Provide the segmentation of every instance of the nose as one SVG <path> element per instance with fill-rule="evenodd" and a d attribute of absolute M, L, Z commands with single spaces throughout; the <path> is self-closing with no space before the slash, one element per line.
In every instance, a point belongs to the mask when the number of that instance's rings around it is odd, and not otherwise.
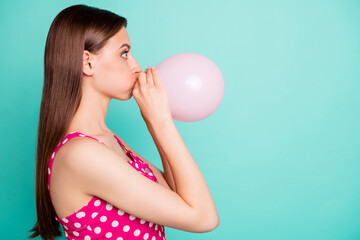
<path fill-rule="evenodd" d="M 140 66 L 136 60 L 134 59 L 136 58 L 133 58 L 132 67 L 132 72 L 135 74 L 137 74 L 142 71 L 141 67 Z"/>

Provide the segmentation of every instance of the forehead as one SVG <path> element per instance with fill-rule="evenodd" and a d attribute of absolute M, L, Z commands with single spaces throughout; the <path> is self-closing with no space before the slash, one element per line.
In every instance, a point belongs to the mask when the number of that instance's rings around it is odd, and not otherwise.
<path fill-rule="evenodd" d="M 114 35 L 114 36 L 109 39 L 109 47 L 116 50 L 117 49 L 124 43 L 131 45 L 130 42 L 129 36 L 125 27 L 124 27 L 119 31 Z"/>

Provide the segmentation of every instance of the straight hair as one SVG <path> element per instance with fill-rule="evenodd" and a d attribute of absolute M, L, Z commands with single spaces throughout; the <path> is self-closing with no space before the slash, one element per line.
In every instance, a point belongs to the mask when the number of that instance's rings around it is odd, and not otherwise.
<path fill-rule="evenodd" d="M 36 206 L 37 220 L 34 226 L 29 232 L 33 232 L 28 238 L 34 238 L 38 236 L 46 240 L 53 240 L 62 235 L 60 229 L 60 224 L 55 218 L 56 213 L 50 198 L 48 186 L 48 161 L 51 154 L 59 144 L 64 137 L 72 119 L 79 106 L 81 98 L 83 51 L 86 50 L 94 54 L 99 54 L 109 39 L 124 27 L 127 28 L 127 19 L 109 11 L 81 4 L 71 6 L 62 10 L 55 18 L 50 26 L 46 41 L 44 57 L 44 81 L 40 109 L 37 135 L 35 189 Z"/>

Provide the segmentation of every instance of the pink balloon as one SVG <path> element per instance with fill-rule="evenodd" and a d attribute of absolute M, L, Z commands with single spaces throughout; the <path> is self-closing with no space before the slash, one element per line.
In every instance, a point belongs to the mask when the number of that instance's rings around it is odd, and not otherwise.
<path fill-rule="evenodd" d="M 160 76 L 160 80 L 166 90 L 168 97 L 173 119 L 186 122 L 192 122 L 201 120 L 213 114 L 220 105 L 224 94 L 224 82 L 222 74 L 216 64 L 206 57 L 202 55 L 194 53 L 179 53 L 171 56 L 162 61 L 156 67 Z"/>

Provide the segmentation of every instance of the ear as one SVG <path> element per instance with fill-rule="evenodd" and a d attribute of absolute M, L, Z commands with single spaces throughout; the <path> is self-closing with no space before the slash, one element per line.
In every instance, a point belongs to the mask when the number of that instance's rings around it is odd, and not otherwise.
<path fill-rule="evenodd" d="M 92 57 L 89 51 L 85 50 L 84 49 L 83 56 L 83 63 L 82 68 L 83 74 L 88 75 L 93 75 L 93 68 L 94 70 L 92 63 L 91 64 Z"/>

